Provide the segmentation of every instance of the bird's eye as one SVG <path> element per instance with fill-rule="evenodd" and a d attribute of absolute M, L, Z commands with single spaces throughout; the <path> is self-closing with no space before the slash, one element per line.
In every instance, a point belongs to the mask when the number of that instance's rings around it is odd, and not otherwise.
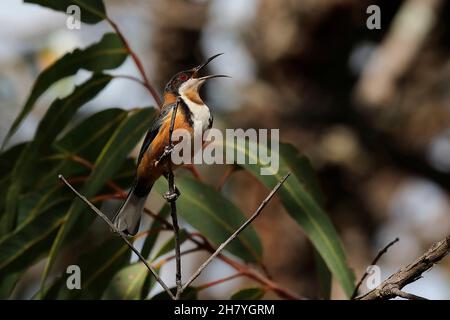
<path fill-rule="evenodd" d="M 181 74 L 179 77 L 180 80 L 182 81 L 186 81 L 188 77 L 187 76 L 186 74 Z"/>

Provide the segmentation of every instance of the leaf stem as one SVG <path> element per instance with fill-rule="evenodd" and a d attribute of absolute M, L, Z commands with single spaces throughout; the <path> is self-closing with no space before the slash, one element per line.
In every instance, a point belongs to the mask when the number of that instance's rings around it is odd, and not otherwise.
<path fill-rule="evenodd" d="M 228 281 L 245 275 L 244 273 L 240 272 L 237 273 L 227 277 L 203 284 L 196 287 L 196 288 L 198 291 L 203 290 L 216 285 L 223 283 Z"/>
<path fill-rule="evenodd" d="M 117 34 L 119 36 L 131 57 L 143 79 L 142 83 L 150 92 L 159 108 L 163 107 L 162 106 L 162 102 L 159 95 L 155 89 L 151 84 L 146 74 L 142 63 L 137 55 L 131 48 L 127 40 L 124 36 L 119 27 L 111 18 L 107 17 L 106 16 L 106 20 L 111 26 Z"/>

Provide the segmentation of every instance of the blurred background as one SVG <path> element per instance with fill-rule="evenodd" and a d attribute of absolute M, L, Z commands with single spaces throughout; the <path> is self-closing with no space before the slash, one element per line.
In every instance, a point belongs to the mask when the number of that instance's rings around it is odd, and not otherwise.
<path fill-rule="evenodd" d="M 211 64 L 210 71 L 231 75 L 232 79 L 213 81 L 206 86 L 203 94 L 215 117 L 215 128 L 279 128 L 281 139 L 295 145 L 310 158 L 317 172 L 326 200 L 326 208 L 342 239 L 349 263 L 359 278 L 378 251 L 397 236 L 401 239 L 379 262 L 383 279 L 420 255 L 435 241 L 440 240 L 450 233 L 450 23 L 450 1 L 440 0 L 244 0 L 134 0 L 130 1 L 104 0 L 109 15 L 116 21 L 143 62 L 150 80 L 160 92 L 172 74 L 195 65 L 210 55 L 221 52 L 226 53 Z M 20 110 L 39 72 L 65 53 L 99 40 L 103 33 L 111 31 L 105 21 L 93 26 L 83 24 L 79 30 L 68 30 L 64 14 L 16 0 L 1 0 L 0 8 L 0 141 L 4 137 L 13 120 Z M 312 247 L 299 228 L 274 200 L 255 224 L 264 246 L 264 261 L 276 281 L 306 297 L 319 296 Z M 113 107 L 131 108 L 153 105 L 154 101 L 138 84 L 119 78 L 81 110 L 81 119 L 96 110 Z M 74 77 L 67 78 L 53 86 L 38 102 L 37 106 L 11 141 L 10 145 L 31 138 L 41 116 L 55 97 L 67 95 L 78 84 L 89 76 L 89 72 L 80 72 Z M 450 299 L 450 262 L 448 258 L 405 289 L 409 292 L 434 299 Z M 268 191 L 240 170 L 224 185 L 224 192 L 248 213 L 255 209 Z M 202 298 L 225 298 L 249 282 L 240 278 L 202 291 Z M 15 294 L 19 298 L 29 298 L 36 290 L 42 265 L 37 265 L 22 281 Z M 215 261 L 196 283 L 204 283 L 232 274 L 232 269 Z M 381 29 L 367 28 L 367 7 L 374 4 L 381 8 Z M 183 277 L 188 277 L 205 258 L 205 254 L 194 254 L 184 259 Z M 217 183 L 227 166 L 200 168 L 208 182 Z M 129 58 L 115 73 L 139 75 Z M 174 266 L 168 263 L 163 270 L 163 277 L 173 283 Z M 335 284 L 332 298 L 344 298 L 341 288 Z"/>

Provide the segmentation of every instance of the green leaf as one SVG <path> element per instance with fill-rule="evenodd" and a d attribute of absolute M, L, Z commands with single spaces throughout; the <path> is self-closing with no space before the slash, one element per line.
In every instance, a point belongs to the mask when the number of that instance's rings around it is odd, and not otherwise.
<path fill-rule="evenodd" d="M 115 274 L 105 291 L 103 295 L 103 299 L 116 300 L 137 300 L 141 299 L 143 288 L 149 271 L 145 265 L 141 262 L 138 262 L 127 266 Z"/>
<path fill-rule="evenodd" d="M 6 194 L 5 190 L 8 190 L 10 184 L 12 180 L 11 177 L 11 172 L 19 156 L 26 146 L 26 143 L 23 143 L 16 145 L 5 151 L 0 154 L 0 190 L 3 190 L 0 193 L 0 219 L 1 219 L 5 211 Z"/>
<path fill-rule="evenodd" d="M 233 294 L 230 299 L 233 300 L 259 300 L 264 296 L 265 292 L 260 288 L 257 287 L 253 288 L 249 288 L 243 289 Z"/>
<path fill-rule="evenodd" d="M 64 219 L 64 215 L 70 203 L 67 198 L 61 198 L 53 205 L 41 213 L 32 217 L 24 222 L 13 232 L 4 237 L 0 241 L 0 283 L 2 283 L 4 278 L 10 274 L 25 270 L 29 266 L 35 262 L 50 246 L 58 228 L 62 225 Z"/>
<path fill-rule="evenodd" d="M 248 159 L 242 166 L 262 182 L 268 189 L 272 189 L 289 171 L 294 174 L 287 179 L 277 193 L 287 211 L 301 227 L 307 235 L 324 260 L 327 265 L 339 282 L 347 296 L 351 296 L 354 286 L 354 274 L 347 265 L 345 254 L 338 235 L 326 213 L 316 199 L 310 192 L 311 186 L 303 180 L 312 173 L 300 174 L 297 165 L 301 158 L 297 152 L 293 153 L 293 148 L 283 144 L 280 149 L 279 163 L 278 168 L 265 166 L 257 154 L 271 154 L 263 144 L 258 145 L 252 142 L 245 144 L 241 138 L 238 143 L 230 139 L 226 139 L 226 146 L 227 150 L 235 151 L 238 156 Z M 261 168 L 265 168 L 269 175 L 261 175 Z M 272 157 L 276 156 L 274 148 Z"/>
<path fill-rule="evenodd" d="M 102 188 L 105 183 L 115 175 L 125 161 L 127 156 L 149 127 L 153 117 L 154 110 L 150 108 L 146 108 L 131 113 L 120 125 L 109 140 L 98 157 L 94 165 L 94 169 L 81 190 L 81 193 L 88 198 L 93 196 Z M 41 290 L 44 287 L 45 281 L 59 251 L 66 238 L 77 224 L 87 225 L 92 222 L 95 216 L 80 199 L 75 199 L 67 213 L 66 218 L 66 222 L 60 230 L 53 244 L 42 278 Z M 80 222 L 80 216 L 85 210 L 85 214 L 81 216 L 81 219 L 88 219 L 83 222 Z"/>
<path fill-rule="evenodd" d="M 214 244 L 219 245 L 228 239 L 230 235 L 247 220 L 240 209 L 213 188 L 194 179 L 186 177 L 177 177 L 176 184 L 182 194 L 177 201 L 177 213 L 188 223 L 207 237 Z M 230 252 L 246 261 L 257 262 L 261 260 L 262 252 L 262 247 L 258 236 L 251 226 L 244 230 L 241 234 L 228 245 L 225 249 Z M 167 185 L 157 183 L 155 187 L 162 195 L 167 189 Z"/>
<path fill-rule="evenodd" d="M 22 275 L 22 272 L 18 271 L 18 272 L 8 274 L 8 275 L 4 276 L 0 276 L 1 281 L 0 284 L 0 299 L 5 300 L 12 297 L 11 296 L 11 295 L 17 283 Z"/>
<path fill-rule="evenodd" d="M 17 205 L 19 197 L 23 190 L 24 182 L 29 176 L 35 175 L 35 171 L 41 171 L 36 166 L 36 161 L 41 156 L 50 152 L 52 144 L 56 137 L 64 127 L 68 124 L 79 108 L 98 94 L 111 80 L 111 76 L 100 74 L 94 74 L 92 78 L 76 88 L 72 94 L 62 99 L 55 100 L 39 124 L 34 140 L 27 145 L 22 152 L 13 170 L 12 174 L 13 182 L 7 192 L 6 203 L 6 218 L 3 227 L 3 232 L 5 233 L 11 230 L 14 226 L 16 222 Z"/>
<path fill-rule="evenodd" d="M 105 145 L 116 129 L 127 116 L 127 112 L 120 109 L 108 109 L 94 114 L 83 121 L 63 136 L 61 139 L 54 143 L 54 147 L 59 153 L 53 157 L 61 159 L 44 176 L 39 179 L 39 186 L 43 186 L 57 182 L 59 173 L 65 176 L 81 175 L 86 169 L 81 165 L 73 161 L 70 157 L 75 156 L 93 163 L 96 159 Z"/>
<path fill-rule="evenodd" d="M 285 157 L 294 175 L 300 180 L 311 195 L 322 208 L 324 207 L 324 201 L 322 193 L 320 189 L 318 181 L 311 164 L 308 158 L 298 154 L 298 152 L 292 145 L 286 144 L 281 144 L 281 152 Z M 319 290 L 321 298 L 326 299 L 330 299 L 331 294 L 332 278 L 331 272 L 325 262 L 315 248 L 314 253 L 314 258 L 316 266 L 316 270 L 319 283 Z"/>
<path fill-rule="evenodd" d="M 66 285 L 62 285 L 57 295 L 57 299 L 99 299 L 102 295 L 104 291 L 108 286 L 113 276 L 129 262 L 131 254 L 129 247 L 125 244 L 121 238 L 115 236 L 105 241 L 97 247 L 81 256 L 75 264 L 80 267 L 81 273 L 81 290 L 69 290 Z M 63 284 L 70 275 L 68 274 L 63 276 Z"/>
<path fill-rule="evenodd" d="M 96 160 L 99 150 L 101 150 L 117 127 L 127 116 L 127 112 L 121 109 L 115 108 L 111 108 L 96 113 L 87 118 L 75 127 L 73 128 L 54 144 L 55 149 L 65 154 L 75 154 L 86 160 L 93 162 Z"/>
<path fill-rule="evenodd" d="M 75 74 L 81 69 L 96 72 L 115 68 L 121 65 L 125 60 L 127 56 L 127 51 L 119 37 L 114 33 L 109 33 L 104 35 L 100 41 L 84 49 L 76 49 L 72 52 L 66 54 L 42 72 L 38 77 L 35 82 L 31 92 L 20 113 L 13 123 L 3 143 L 4 146 L 8 140 L 17 130 L 19 126 L 24 119 L 31 111 L 38 98 L 54 83 L 64 78 Z M 61 1 L 52 1 L 56 3 Z"/>
<path fill-rule="evenodd" d="M 150 254 L 155 244 L 158 237 L 159 233 L 158 229 L 162 227 L 163 223 L 160 221 L 155 219 L 152 223 L 151 227 L 142 247 L 141 253 L 143 257 L 148 257 Z M 161 219 L 166 219 L 167 217 L 170 213 L 170 208 L 168 204 L 165 204 L 160 211 L 158 215 Z"/>
<path fill-rule="evenodd" d="M 17 159 L 20 155 L 24 149 L 26 147 L 27 143 L 21 143 L 12 147 L 7 150 L 2 152 L 0 155 L 0 177 L 3 177 L 2 178 L 11 172 Z"/>
<path fill-rule="evenodd" d="M 71 200 L 70 194 L 66 188 L 64 188 L 58 183 L 50 186 L 41 188 L 20 197 L 19 204 L 18 208 L 19 210 L 18 214 L 20 218 L 19 220 L 21 224 L 31 219 L 43 211 L 48 209 L 61 201 L 61 199 Z"/>
<path fill-rule="evenodd" d="M 81 21 L 90 24 L 94 24 L 99 22 L 105 19 L 107 15 L 106 12 L 105 7 L 102 0 L 24 0 L 25 3 L 31 3 L 36 4 L 66 13 L 68 7 L 72 5 L 76 5 L 80 8 L 81 12 L 80 17 Z"/>
<path fill-rule="evenodd" d="M 314 254 L 314 258 L 316 266 L 316 270 L 319 284 L 319 289 L 320 297 L 323 299 L 329 300 L 331 298 L 332 276 L 330 271 L 325 262 L 318 252 L 315 249 Z"/>

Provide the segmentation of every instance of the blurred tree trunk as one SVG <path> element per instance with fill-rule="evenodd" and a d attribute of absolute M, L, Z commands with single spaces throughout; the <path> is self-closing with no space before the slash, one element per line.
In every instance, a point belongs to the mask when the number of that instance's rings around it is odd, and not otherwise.
<path fill-rule="evenodd" d="M 158 88 L 163 89 L 168 80 L 176 73 L 187 68 L 185 66 L 194 66 L 203 60 L 200 44 L 201 34 L 207 22 L 208 12 L 208 2 L 203 2 L 183 0 L 156 0 L 149 3 L 150 10 L 152 14 L 152 50 L 154 65 L 154 75 L 155 83 Z"/>

